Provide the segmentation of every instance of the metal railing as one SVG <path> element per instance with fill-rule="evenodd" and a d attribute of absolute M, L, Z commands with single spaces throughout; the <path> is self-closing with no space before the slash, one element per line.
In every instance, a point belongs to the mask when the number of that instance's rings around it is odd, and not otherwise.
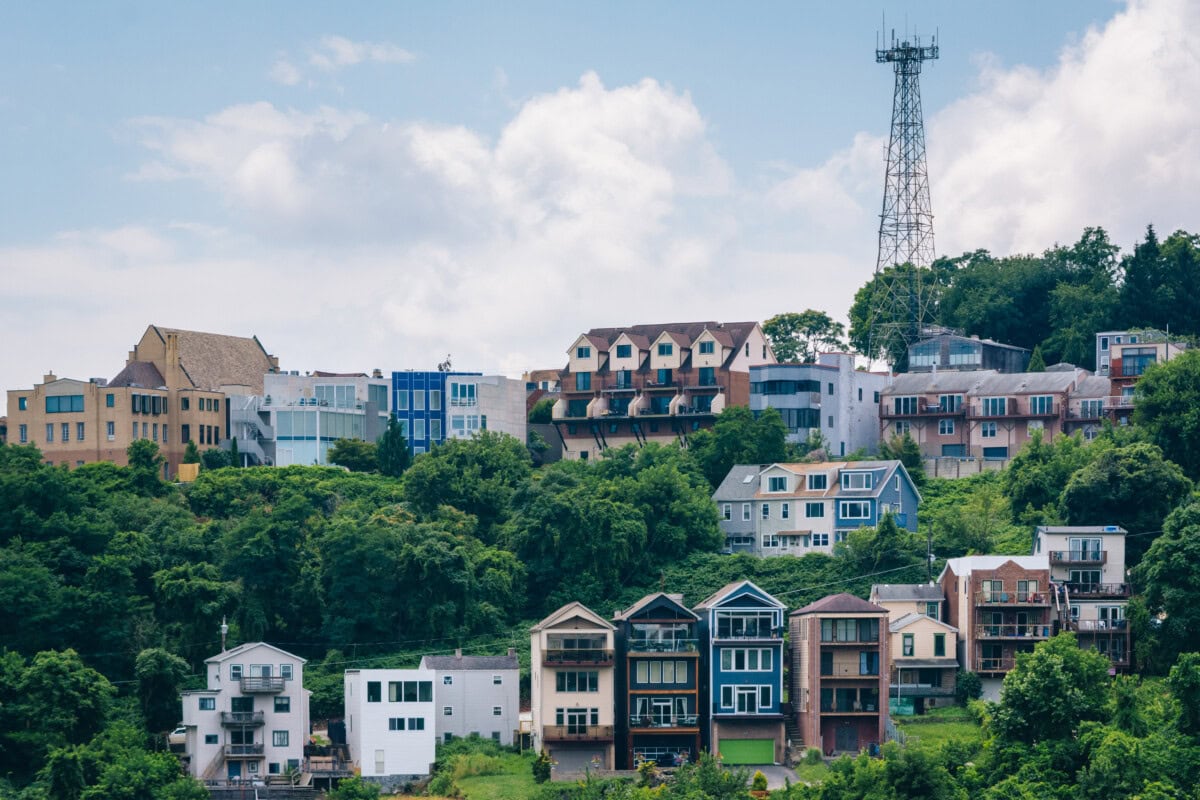
<path fill-rule="evenodd" d="M 658 716 L 653 715 L 649 716 L 631 717 L 630 727 L 640 729 L 668 729 L 684 727 L 696 727 L 698 723 L 698 715 Z"/>
<path fill-rule="evenodd" d="M 977 626 L 976 634 L 977 638 L 1050 638 L 1052 626 L 1044 623 L 991 623 L 977 621 Z"/>
<path fill-rule="evenodd" d="M 252 693 L 281 692 L 285 687 L 285 678 L 278 676 L 245 676 L 240 679 L 240 688 L 243 693 Z"/>
<path fill-rule="evenodd" d="M 1014 668 L 1015 664 L 1015 658 L 1011 656 L 996 658 L 980 658 L 976 660 L 976 671 L 981 672 L 1007 672 Z"/>
<path fill-rule="evenodd" d="M 820 707 L 821 713 L 846 714 L 877 714 L 879 705 L 877 701 L 874 703 L 863 703 L 855 702 L 848 708 L 841 707 L 835 703 L 831 703 L 821 702 Z"/>
<path fill-rule="evenodd" d="M 222 725 L 231 726 L 254 726 L 263 725 L 265 721 L 263 711 L 221 711 L 221 721 Z"/>
<path fill-rule="evenodd" d="M 1115 633 L 1126 634 L 1130 631 L 1127 621 L 1123 619 L 1116 620 L 1076 620 L 1071 623 L 1071 628 L 1079 632 L 1094 633 Z"/>
<path fill-rule="evenodd" d="M 543 664 L 548 665 L 582 664 L 609 665 L 614 662 L 614 651 L 610 649 L 547 649 L 543 655 Z"/>
<path fill-rule="evenodd" d="M 986 605 L 1028 605 L 1033 606 L 1050 604 L 1050 596 L 1046 592 L 1010 591 L 979 591 L 975 597 L 976 603 Z"/>
<path fill-rule="evenodd" d="M 639 639 L 630 639 L 627 646 L 631 652 L 667 653 L 676 652 L 696 652 L 698 648 L 698 639 L 657 640 Z"/>
<path fill-rule="evenodd" d="M 543 726 L 543 739 L 550 741 L 602 741 L 614 739 L 614 725 L 596 725 L 568 724 L 564 725 Z"/>
<path fill-rule="evenodd" d="M 1049 560 L 1052 565 L 1104 565 L 1107 561 L 1107 550 L 1067 550 L 1065 551 L 1049 551 Z"/>
<path fill-rule="evenodd" d="M 1069 583 L 1065 584 L 1069 597 L 1073 599 L 1094 598 L 1122 598 L 1131 596 L 1131 586 L 1126 583 Z"/>
<path fill-rule="evenodd" d="M 264 751 L 264 746 L 261 742 L 251 744 L 229 744 L 224 746 L 224 754 L 226 758 L 249 757 L 261 756 Z"/>

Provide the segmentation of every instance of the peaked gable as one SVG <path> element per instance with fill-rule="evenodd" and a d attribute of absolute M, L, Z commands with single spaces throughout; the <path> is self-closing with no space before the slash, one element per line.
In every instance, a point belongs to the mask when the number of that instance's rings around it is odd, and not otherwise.
<path fill-rule="evenodd" d="M 570 627 L 569 622 L 575 627 L 594 627 L 612 631 L 616 628 L 609 622 L 578 601 L 575 601 L 561 607 L 531 628 L 531 632 L 552 628 Z"/>
<path fill-rule="evenodd" d="M 696 609 L 709 609 L 721 607 L 754 607 L 784 609 L 786 605 L 781 602 L 749 580 L 744 580 L 727 584 L 696 607 Z"/>

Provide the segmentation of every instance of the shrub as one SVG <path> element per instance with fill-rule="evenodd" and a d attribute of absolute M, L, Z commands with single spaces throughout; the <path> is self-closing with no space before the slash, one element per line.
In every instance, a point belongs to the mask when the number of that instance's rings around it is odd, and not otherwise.
<path fill-rule="evenodd" d="M 549 781 L 551 776 L 552 762 L 547 752 L 543 749 L 532 763 L 532 771 L 535 782 L 540 784 Z"/>
<path fill-rule="evenodd" d="M 822 763 L 823 757 L 821 750 L 815 747 L 807 749 L 803 759 L 803 763 L 809 765 L 816 765 Z"/>
<path fill-rule="evenodd" d="M 982 695 L 982 682 L 977 673 L 966 671 L 959 671 L 957 675 L 955 692 L 958 705 L 967 706 L 969 701 L 978 700 Z"/>
<path fill-rule="evenodd" d="M 766 791 L 768 785 L 766 776 L 758 769 L 754 774 L 751 783 L 751 787 L 752 791 Z"/>

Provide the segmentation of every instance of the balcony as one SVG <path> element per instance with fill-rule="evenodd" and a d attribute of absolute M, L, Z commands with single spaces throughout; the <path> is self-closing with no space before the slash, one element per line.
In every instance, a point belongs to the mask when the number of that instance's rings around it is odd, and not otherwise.
<path fill-rule="evenodd" d="M 821 646 L 833 646 L 846 645 L 850 646 L 861 645 L 865 645 L 878 646 L 880 641 L 878 635 L 872 638 L 870 637 L 840 638 L 836 636 L 829 638 L 822 637 L 820 641 Z"/>
<path fill-rule="evenodd" d="M 900 419 L 920 417 L 963 417 L 966 413 L 966 406 L 960 405 L 956 408 L 941 405 L 937 403 L 921 403 L 914 409 L 908 409 L 896 410 L 893 403 L 890 407 L 881 405 L 881 417 L 888 419 Z"/>
<path fill-rule="evenodd" d="M 1106 634 L 1129 635 L 1129 627 L 1126 620 L 1076 620 L 1071 623 L 1071 629 L 1080 633 L 1102 635 Z"/>
<path fill-rule="evenodd" d="M 639 732 L 653 731 L 658 732 L 685 729 L 698 729 L 698 715 L 682 715 L 674 717 L 645 716 L 639 717 L 631 717 L 630 722 L 630 729 Z"/>
<path fill-rule="evenodd" d="M 1060 416 L 1062 405 L 1056 402 L 1036 408 L 1028 404 L 1026 410 L 1022 410 L 1014 398 L 1010 398 L 1003 412 L 998 409 L 989 409 L 980 404 L 969 405 L 968 416 L 978 419 L 990 419 L 994 420 L 1035 418 L 1051 418 Z"/>
<path fill-rule="evenodd" d="M 1092 550 L 1070 550 L 1066 551 L 1049 551 L 1049 563 L 1053 566 L 1093 566 L 1102 565 L 1107 562 L 1107 550 L 1098 551 Z"/>
<path fill-rule="evenodd" d="M 264 725 L 264 712 L 260 711 L 221 711 L 221 725 L 228 727 L 252 727 Z"/>
<path fill-rule="evenodd" d="M 976 659 L 976 672 L 983 673 L 1005 673 L 1012 670 L 1015 665 L 1015 657 L 1011 656 L 998 657 L 980 658 Z"/>
<path fill-rule="evenodd" d="M 226 759 L 247 759 L 262 758 L 264 751 L 264 746 L 261 742 L 254 744 L 235 744 L 225 745 L 224 750 L 224 755 Z"/>
<path fill-rule="evenodd" d="M 1045 623 L 987 623 L 977 620 L 976 639 L 1021 639 L 1025 640 L 1044 639 L 1051 637 L 1052 626 Z"/>
<path fill-rule="evenodd" d="M 822 681 L 829 680 L 865 680 L 878 681 L 880 676 L 878 669 L 872 672 L 863 672 L 860 666 L 856 665 L 843 665 L 834 664 L 831 671 L 822 671 L 820 674 Z"/>
<path fill-rule="evenodd" d="M 844 716 L 878 716 L 879 712 L 877 703 L 870 703 L 864 704 L 856 703 L 846 708 L 840 707 L 834 703 L 821 702 L 820 709 L 822 714 Z"/>
<path fill-rule="evenodd" d="M 712 715 L 715 717 L 730 717 L 774 720 L 783 718 L 783 714 L 778 711 L 768 711 L 755 708 L 756 709 L 741 710 L 736 708 L 722 707 L 719 701 L 714 701 L 712 705 Z"/>
<path fill-rule="evenodd" d="M 996 606 L 994 605 L 1035 607 L 1042 606 L 1047 607 L 1051 604 L 1049 594 L 1042 592 L 1032 592 L 980 591 L 975 596 L 975 603 L 979 606 Z"/>
<path fill-rule="evenodd" d="M 610 649 L 547 649 L 543 656 L 543 666 L 583 666 L 587 665 L 600 666 L 612 666 L 614 659 L 614 651 Z"/>
<path fill-rule="evenodd" d="M 267 677 L 255 677 L 242 677 L 240 680 L 240 686 L 242 694 L 265 693 L 277 693 L 282 691 L 285 687 L 285 679 L 277 676 Z"/>
<path fill-rule="evenodd" d="M 1126 583 L 1068 583 L 1064 584 L 1069 598 L 1073 600 L 1078 599 L 1116 599 L 1127 598 L 1131 596 L 1131 586 Z"/>
<path fill-rule="evenodd" d="M 628 648 L 631 653 L 698 653 L 698 639 L 659 640 L 631 639 L 628 643 Z"/>
<path fill-rule="evenodd" d="M 614 727 L 610 725 L 595 725 L 570 724 L 566 725 L 543 726 L 543 740 L 548 741 L 571 741 L 575 742 L 586 741 L 598 742 L 603 741 L 610 741 L 614 739 Z"/>

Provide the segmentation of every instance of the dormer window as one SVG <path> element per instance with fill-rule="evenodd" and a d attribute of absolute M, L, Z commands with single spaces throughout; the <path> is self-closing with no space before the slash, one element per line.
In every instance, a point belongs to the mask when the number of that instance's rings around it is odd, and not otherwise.
<path fill-rule="evenodd" d="M 616 354 L 617 358 L 627 358 L 631 357 L 631 345 L 627 344 L 620 344 L 616 346 Z"/>
<path fill-rule="evenodd" d="M 817 474 L 811 474 L 807 476 L 807 487 L 809 491 L 823 491 L 828 489 L 828 475 L 821 473 Z"/>
<path fill-rule="evenodd" d="M 842 490 L 868 490 L 872 488 L 872 475 L 868 472 L 844 472 L 841 477 Z"/>
<path fill-rule="evenodd" d="M 591 348 L 588 346 L 578 346 L 576 352 L 577 358 L 582 359 L 586 359 L 591 357 Z"/>
<path fill-rule="evenodd" d="M 710 355 L 714 353 L 714 342 L 710 341 L 703 341 L 699 343 L 699 353 L 703 355 Z"/>
<path fill-rule="evenodd" d="M 787 489 L 787 481 L 785 476 L 770 476 L 768 483 L 768 492 L 785 492 Z"/>
<path fill-rule="evenodd" d="M 673 345 L 669 342 L 663 342 L 658 344 L 657 349 L 658 356 L 671 356 L 673 353 Z"/>

